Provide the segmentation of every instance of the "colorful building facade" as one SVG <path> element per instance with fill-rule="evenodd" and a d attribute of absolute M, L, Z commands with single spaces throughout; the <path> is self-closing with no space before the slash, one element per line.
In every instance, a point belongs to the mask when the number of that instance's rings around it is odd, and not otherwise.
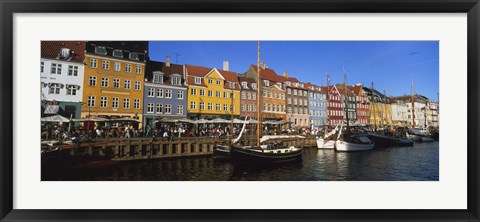
<path fill-rule="evenodd" d="M 112 119 L 122 117 L 128 117 L 141 120 L 143 111 L 143 94 L 145 66 L 148 50 L 148 42 L 120 41 L 91 41 L 86 44 L 84 85 L 82 113 L 82 117 L 93 116 L 97 116 Z"/>
<path fill-rule="evenodd" d="M 245 116 L 246 117 L 257 119 L 257 84 L 254 78 L 251 78 L 243 76 L 239 76 L 238 78 L 241 89 L 241 98 L 240 96 L 241 104 L 240 115 L 243 120 Z"/>
<path fill-rule="evenodd" d="M 326 100 L 326 92 L 322 91 L 321 87 L 314 85 L 310 83 L 306 83 L 305 85 L 308 89 L 309 97 L 309 107 L 310 123 L 310 127 L 313 129 L 317 129 L 324 126 L 328 125 L 328 120 L 326 108 L 327 101 Z"/>
<path fill-rule="evenodd" d="M 184 66 L 170 63 L 170 59 L 168 56 L 165 62 L 153 61 L 149 60 L 146 65 L 143 101 L 143 120 L 144 126 L 151 125 L 157 120 L 164 118 L 171 119 L 187 118 L 187 88 L 184 76 Z"/>
<path fill-rule="evenodd" d="M 234 118 L 240 116 L 240 87 L 238 81 L 237 73 L 232 72 L 225 70 L 220 70 L 216 68 L 211 68 L 189 65 L 185 65 L 185 70 L 188 87 L 187 105 L 188 117 L 194 119 L 208 119 L 219 118 L 230 119 L 233 113 Z"/>
<path fill-rule="evenodd" d="M 328 86 L 326 87 L 322 87 L 322 91 L 326 91 L 327 97 L 327 105 L 328 125 L 331 127 L 335 127 L 336 125 L 340 125 L 344 120 L 344 104 L 341 98 L 341 95 L 339 91 L 336 86 Z"/>
<path fill-rule="evenodd" d="M 358 84 L 351 86 L 347 86 L 348 90 L 349 89 L 355 94 L 356 98 L 356 125 L 368 125 L 370 121 L 370 111 L 369 100 L 367 94 L 363 88 L 362 84 Z"/>
<path fill-rule="evenodd" d="M 79 118 L 81 114 L 83 86 L 84 75 L 85 41 L 41 41 L 41 48 L 40 71 L 41 89 L 42 111 L 42 116 L 49 115 L 59 114 L 67 118 Z"/>

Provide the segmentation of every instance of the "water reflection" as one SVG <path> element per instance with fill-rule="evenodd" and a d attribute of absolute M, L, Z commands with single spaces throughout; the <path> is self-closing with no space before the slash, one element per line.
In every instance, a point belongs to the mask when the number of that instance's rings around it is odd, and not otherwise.
<path fill-rule="evenodd" d="M 124 181 L 128 180 L 149 181 L 280 181 L 341 181 L 345 180 L 356 181 L 404 181 L 427 180 L 438 181 L 439 169 L 439 161 L 438 142 L 432 143 L 416 143 L 414 147 L 396 147 L 357 152 L 337 152 L 333 150 L 319 150 L 315 148 L 306 148 L 301 161 L 284 165 L 256 167 L 235 166 L 228 162 L 215 160 L 211 157 L 199 157 L 166 159 L 125 163 L 114 167 L 79 171 L 65 170 L 51 170 L 42 168 L 42 180 L 115 180 Z"/>

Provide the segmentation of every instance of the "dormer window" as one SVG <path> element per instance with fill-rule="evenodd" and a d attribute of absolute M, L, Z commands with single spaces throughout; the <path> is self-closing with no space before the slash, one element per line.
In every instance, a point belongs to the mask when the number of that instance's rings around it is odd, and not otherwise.
<path fill-rule="evenodd" d="M 235 82 L 229 82 L 229 84 L 230 88 L 234 88 L 235 86 Z"/>
<path fill-rule="evenodd" d="M 257 89 L 257 87 L 256 83 L 252 83 L 252 87 L 253 89 Z"/>
<path fill-rule="evenodd" d="M 70 49 L 66 48 L 62 48 L 60 52 L 60 57 L 58 58 L 63 59 L 68 59 L 70 57 L 71 51 Z"/>
<path fill-rule="evenodd" d="M 291 84 L 291 82 L 290 81 L 286 81 L 285 83 L 290 86 Z"/>
<path fill-rule="evenodd" d="M 153 75 L 153 83 L 163 83 L 163 73 L 159 72 L 154 72 Z"/>
<path fill-rule="evenodd" d="M 113 51 L 113 55 L 114 57 L 123 58 L 123 52 L 124 51 L 120 50 L 117 49 Z"/>
<path fill-rule="evenodd" d="M 268 87 L 269 85 L 270 87 L 269 82 L 268 80 L 264 80 L 264 85 Z"/>
<path fill-rule="evenodd" d="M 195 77 L 195 84 L 201 84 L 202 82 L 202 78 L 200 77 Z"/>
<path fill-rule="evenodd" d="M 172 85 L 181 85 L 180 77 L 173 77 L 172 80 Z"/>
<path fill-rule="evenodd" d="M 243 82 L 241 83 L 242 87 L 242 88 L 247 89 L 248 88 L 247 83 L 248 82 Z"/>
<path fill-rule="evenodd" d="M 106 55 L 107 53 L 107 51 L 105 47 L 101 46 L 96 46 L 95 49 L 95 53 L 97 54 Z"/>
<path fill-rule="evenodd" d="M 130 52 L 129 55 L 129 59 L 134 60 L 139 60 L 139 56 L 138 53 L 134 52 Z"/>
<path fill-rule="evenodd" d="M 282 84 L 279 82 L 277 82 L 276 85 L 280 88 L 282 88 Z"/>

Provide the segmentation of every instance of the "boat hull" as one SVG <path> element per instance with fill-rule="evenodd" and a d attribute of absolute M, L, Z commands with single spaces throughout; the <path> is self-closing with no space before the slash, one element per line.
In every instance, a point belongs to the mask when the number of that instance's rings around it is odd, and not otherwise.
<path fill-rule="evenodd" d="M 216 159 L 230 159 L 231 157 L 231 150 L 229 146 L 227 145 L 216 145 L 216 146 L 213 152 L 213 157 Z"/>
<path fill-rule="evenodd" d="M 369 133 L 368 132 L 367 137 L 375 143 L 375 147 L 377 148 L 384 147 L 389 147 L 394 146 L 397 142 L 397 140 L 395 138 L 387 136 L 381 135 L 374 133 Z"/>
<path fill-rule="evenodd" d="M 339 151 L 357 151 L 372 150 L 375 145 L 375 143 L 367 144 L 363 144 L 351 143 L 339 140 L 337 140 L 335 144 L 336 150 Z"/>
<path fill-rule="evenodd" d="M 334 149 L 335 147 L 335 141 L 333 140 L 329 140 L 321 139 L 321 138 L 316 140 L 317 144 L 317 148 L 322 149 Z"/>
<path fill-rule="evenodd" d="M 295 161 L 301 159 L 303 153 L 303 149 L 297 149 L 290 152 L 285 153 L 263 152 L 256 151 L 252 149 L 234 147 L 231 149 L 231 153 L 234 163 L 239 164 L 251 165 L 256 164 L 268 164 L 283 163 Z"/>

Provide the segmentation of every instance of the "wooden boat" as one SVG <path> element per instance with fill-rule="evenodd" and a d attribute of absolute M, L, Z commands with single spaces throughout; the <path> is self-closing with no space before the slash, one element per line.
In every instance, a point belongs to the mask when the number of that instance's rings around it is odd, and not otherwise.
<path fill-rule="evenodd" d="M 345 132 L 342 133 L 343 125 L 340 127 L 340 131 L 338 135 L 337 140 L 335 143 L 335 147 L 337 151 L 360 151 L 373 149 L 375 143 L 370 140 L 367 135 L 364 134 L 354 133 L 350 131 L 349 122 L 349 117 L 347 109 L 345 113 L 346 127 Z M 346 81 L 346 74 L 344 70 L 344 88 L 345 96 L 344 94 L 345 109 L 349 108 L 347 100 L 348 97 Z"/>
<path fill-rule="evenodd" d="M 234 142 L 231 148 L 231 155 L 235 164 L 240 165 L 263 164 L 269 164 L 291 162 L 302 158 L 303 150 L 304 149 L 293 146 L 288 146 L 285 141 L 279 142 L 272 142 L 276 140 L 284 140 L 304 138 L 300 136 L 278 135 L 280 136 L 265 136 L 260 139 L 262 121 L 261 114 L 261 109 L 257 109 L 257 144 L 253 146 L 236 144 Z M 257 83 L 260 83 L 260 42 L 258 42 L 257 73 Z M 257 107 L 262 107 L 260 96 L 257 96 Z M 257 95 L 261 95 L 261 84 L 258 84 L 257 91 Z"/>
<path fill-rule="evenodd" d="M 397 144 L 397 139 L 393 137 L 379 134 L 378 133 L 368 132 L 367 135 L 368 138 L 374 142 L 375 142 L 375 147 L 378 148 L 382 148 L 389 147 L 393 146 Z"/>
<path fill-rule="evenodd" d="M 335 142 L 334 135 L 337 133 L 338 129 L 338 124 L 332 131 L 326 134 L 321 138 L 317 137 L 316 141 L 317 145 L 317 148 L 322 149 L 334 149 L 335 147 Z"/>

